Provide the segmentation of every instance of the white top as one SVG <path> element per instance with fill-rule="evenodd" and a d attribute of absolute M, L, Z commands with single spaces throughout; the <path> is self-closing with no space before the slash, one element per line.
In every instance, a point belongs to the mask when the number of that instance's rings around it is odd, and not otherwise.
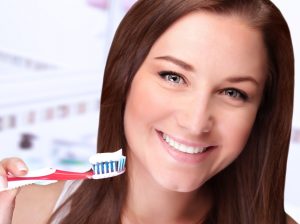
<path fill-rule="evenodd" d="M 76 191 L 81 184 L 83 182 L 81 181 L 68 180 L 67 182 L 66 180 L 62 191 L 54 207 L 53 212 L 63 204 L 68 197 Z M 52 224 L 60 224 L 62 219 L 69 213 L 70 209 L 70 204 L 68 204 L 63 208 L 63 212 L 59 213 L 62 215 L 56 217 L 51 223 Z"/>

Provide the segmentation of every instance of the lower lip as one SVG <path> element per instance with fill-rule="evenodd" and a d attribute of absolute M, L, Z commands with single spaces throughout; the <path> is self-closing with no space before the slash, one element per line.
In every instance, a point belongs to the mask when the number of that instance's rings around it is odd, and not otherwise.
<path fill-rule="evenodd" d="M 180 162 L 194 164 L 198 163 L 202 161 L 212 152 L 215 147 L 210 147 L 207 151 L 200 153 L 191 154 L 182 152 L 177 150 L 172 147 L 167 143 L 165 141 L 162 136 L 162 133 L 158 131 L 157 132 L 158 136 L 162 143 L 163 144 L 163 148 L 167 151 L 169 155 L 175 159 L 175 160 Z"/>

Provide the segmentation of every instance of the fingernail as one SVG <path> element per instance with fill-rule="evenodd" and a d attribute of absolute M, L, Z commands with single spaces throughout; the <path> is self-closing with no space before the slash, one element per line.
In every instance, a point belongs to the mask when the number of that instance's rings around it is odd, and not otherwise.
<path fill-rule="evenodd" d="M 25 172 L 26 171 L 28 170 L 26 166 L 22 163 L 17 163 L 16 165 L 18 170 L 21 171 Z"/>
<path fill-rule="evenodd" d="M 0 175 L 0 189 L 7 188 L 7 183 L 2 175 L 1 177 Z"/>

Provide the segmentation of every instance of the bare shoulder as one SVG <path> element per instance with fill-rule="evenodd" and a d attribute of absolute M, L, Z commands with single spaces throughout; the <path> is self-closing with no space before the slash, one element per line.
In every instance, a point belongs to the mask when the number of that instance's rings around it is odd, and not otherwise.
<path fill-rule="evenodd" d="M 296 224 L 298 223 L 294 220 L 287 214 L 286 216 L 287 218 L 287 224 Z"/>
<path fill-rule="evenodd" d="M 64 182 L 56 182 L 58 183 L 47 185 L 48 186 L 31 185 L 21 188 L 17 196 L 13 218 L 13 224 L 25 223 L 24 222 L 25 219 L 27 223 L 36 223 L 34 224 L 46 223 L 52 212 L 56 202 L 63 188 Z"/>

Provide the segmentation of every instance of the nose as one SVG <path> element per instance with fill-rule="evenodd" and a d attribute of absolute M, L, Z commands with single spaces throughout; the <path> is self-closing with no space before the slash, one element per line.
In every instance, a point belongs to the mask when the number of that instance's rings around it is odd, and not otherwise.
<path fill-rule="evenodd" d="M 198 95 L 190 97 L 185 98 L 179 105 L 179 109 L 177 111 L 176 117 L 177 123 L 180 127 L 186 129 L 191 134 L 196 136 L 199 135 L 211 132 L 212 128 L 213 128 L 214 122 L 212 103 L 208 95 L 202 94 L 198 94 Z"/>

